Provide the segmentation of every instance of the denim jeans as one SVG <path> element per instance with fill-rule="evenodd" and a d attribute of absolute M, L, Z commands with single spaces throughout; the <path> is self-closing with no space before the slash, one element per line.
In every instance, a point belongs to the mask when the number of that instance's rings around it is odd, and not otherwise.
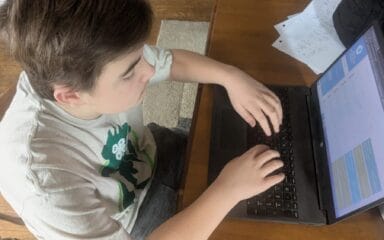
<path fill-rule="evenodd" d="M 187 133 L 178 129 L 171 130 L 167 128 L 161 127 L 152 123 L 148 125 L 154 137 L 157 145 L 157 165 L 152 183 L 144 200 L 140 208 L 137 220 L 131 232 L 131 236 L 133 240 L 142 240 L 160 225 L 175 214 L 177 210 L 177 195 L 181 180 L 183 174 L 187 141 Z"/>

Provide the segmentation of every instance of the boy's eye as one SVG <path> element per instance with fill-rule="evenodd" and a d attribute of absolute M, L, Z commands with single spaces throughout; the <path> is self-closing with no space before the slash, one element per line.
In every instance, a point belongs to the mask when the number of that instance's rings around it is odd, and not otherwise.
<path fill-rule="evenodd" d="M 133 77 L 134 73 L 132 73 L 127 76 L 123 77 L 124 82 L 125 81 L 128 81 L 129 80 Z"/>

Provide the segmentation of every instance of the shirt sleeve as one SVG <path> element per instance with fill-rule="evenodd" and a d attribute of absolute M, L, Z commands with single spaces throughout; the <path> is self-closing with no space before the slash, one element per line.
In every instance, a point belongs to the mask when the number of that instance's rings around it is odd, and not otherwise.
<path fill-rule="evenodd" d="M 170 75 L 173 58 L 172 53 L 169 49 L 165 49 L 153 46 L 145 45 L 144 44 L 143 55 L 145 60 L 151 65 L 155 68 L 155 72 L 154 76 L 150 79 L 150 83 L 152 84 L 161 81 L 169 79 Z"/>
<path fill-rule="evenodd" d="M 97 197 L 97 191 L 92 184 L 84 182 L 85 183 L 77 185 L 75 188 L 68 188 L 35 196 L 28 199 L 24 202 L 24 209 L 21 216 L 29 229 L 38 239 L 72 240 L 77 239 L 108 240 L 112 239 L 127 240 L 131 240 L 130 236 L 118 221 L 110 217 L 105 206 L 105 203 Z"/>

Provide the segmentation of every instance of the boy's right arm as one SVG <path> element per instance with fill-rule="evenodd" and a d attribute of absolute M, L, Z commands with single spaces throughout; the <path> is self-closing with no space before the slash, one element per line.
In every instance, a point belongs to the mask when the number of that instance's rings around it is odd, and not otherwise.
<path fill-rule="evenodd" d="M 241 200 L 246 199 L 263 192 L 284 179 L 284 174 L 269 175 L 274 171 L 282 167 L 283 163 L 279 160 L 279 153 L 273 150 L 269 150 L 267 146 L 258 145 L 236 158 L 227 164 L 219 176 L 214 182 L 193 204 L 170 219 L 154 231 L 147 239 L 153 240 L 171 239 L 196 240 L 207 239 L 229 211 Z"/>

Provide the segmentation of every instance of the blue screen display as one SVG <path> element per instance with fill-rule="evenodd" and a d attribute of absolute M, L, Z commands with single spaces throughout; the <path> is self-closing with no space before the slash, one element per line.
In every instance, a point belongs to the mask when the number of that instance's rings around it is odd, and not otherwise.
<path fill-rule="evenodd" d="M 317 89 L 328 157 L 331 180 L 331 184 L 336 217 L 341 217 L 373 202 L 384 197 L 384 117 L 382 87 L 384 77 L 383 72 L 384 61 L 375 31 L 373 26 L 327 70 L 317 83 Z"/>

